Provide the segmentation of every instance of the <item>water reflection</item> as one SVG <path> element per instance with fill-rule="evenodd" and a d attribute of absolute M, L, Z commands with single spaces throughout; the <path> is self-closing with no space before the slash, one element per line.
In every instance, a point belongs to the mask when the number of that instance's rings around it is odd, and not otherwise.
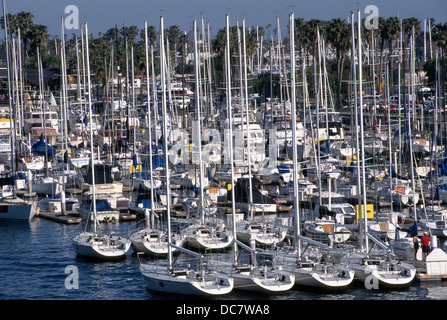
<path fill-rule="evenodd" d="M 420 288 L 419 293 L 421 300 L 424 296 L 426 299 L 433 300 L 446 300 L 447 298 L 447 282 L 438 280 L 434 280 L 430 281 L 426 281 L 420 282 L 419 287 Z"/>
<path fill-rule="evenodd" d="M 150 292 L 146 290 L 144 281 L 138 269 L 138 259 L 134 253 L 129 253 L 128 257 L 122 261 L 114 262 L 99 262 L 89 261 L 76 256 L 71 244 L 71 236 L 75 230 L 79 230 L 80 226 L 65 225 L 37 218 L 30 223 L 0 223 L 0 273 L 2 280 L 0 290 L 0 299 L 30 299 L 111 300 L 146 300 L 189 299 L 184 297 L 174 297 Z M 284 294 L 265 297 L 234 291 L 228 296 L 216 300 L 249 300 L 253 299 L 290 301 L 295 300 L 308 301 L 312 300 L 339 301 L 366 300 L 370 301 L 389 300 L 447 300 L 447 281 L 426 281 L 413 283 L 410 287 L 400 291 L 368 290 L 362 285 L 358 284 L 350 288 L 346 292 L 334 294 L 308 290 L 295 289 Z M 64 286 L 67 275 L 64 268 L 71 264 L 79 269 L 79 290 L 69 290 Z M 121 223 L 114 225 L 103 225 L 109 231 L 124 234 L 129 230 L 131 223 Z M 176 258 L 176 263 L 187 263 L 185 255 Z M 228 255 L 232 256 L 230 251 Z"/>

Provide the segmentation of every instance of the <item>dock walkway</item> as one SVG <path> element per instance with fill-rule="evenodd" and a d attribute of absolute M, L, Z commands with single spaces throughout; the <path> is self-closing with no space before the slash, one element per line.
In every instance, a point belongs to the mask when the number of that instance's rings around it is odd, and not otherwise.
<path fill-rule="evenodd" d="M 44 211 L 40 211 L 36 216 L 42 218 L 54 221 L 65 224 L 78 224 L 82 222 L 82 218 L 78 217 L 68 214 L 63 215 L 65 214 L 52 213 Z"/>

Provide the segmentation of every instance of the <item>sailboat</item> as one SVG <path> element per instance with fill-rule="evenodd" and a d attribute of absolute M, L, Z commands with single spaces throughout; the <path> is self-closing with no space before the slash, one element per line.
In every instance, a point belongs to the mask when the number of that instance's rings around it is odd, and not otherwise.
<path fill-rule="evenodd" d="M 358 252 L 354 251 L 345 256 L 350 266 L 355 271 L 355 280 L 366 284 L 368 280 L 380 288 L 397 289 L 408 286 L 413 280 L 416 274 L 416 270 L 414 266 L 395 259 L 392 255 L 391 249 L 386 245 L 368 233 L 366 210 L 365 205 L 361 216 L 364 217 L 364 225 L 359 224 L 361 229 L 363 227 L 361 240 L 362 246 Z M 359 41 L 358 45 L 360 100 L 359 105 L 362 106 L 362 67 L 361 36 L 361 24 L 358 23 L 358 36 Z M 369 249 L 369 239 L 380 248 L 373 255 Z M 363 119 L 362 108 L 360 107 L 360 112 L 361 136 L 363 136 Z M 362 154 L 363 178 L 364 176 L 364 164 L 365 160 L 363 147 Z M 354 23 L 354 15 L 352 12 L 352 31 Z M 366 196 L 364 192 L 363 198 L 363 202 L 366 203 Z M 360 22 L 360 11 L 358 11 L 358 19 Z M 365 241 L 366 248 L 363 248 L 363 241 Z M 380 250 L 384 250 L 385 254 L 381 253 Z"/>
<path fill-rule="evenodd" d="M 225 266 L 223 271 L 231 277 L 234 281 L 234 288 L 239 290 L 271 294 L 285 292 L 293 288 L 294 284 L 294 276 L 278 267 L 265 264 L 263 265 L 258 265 L 257 260 L 257 253 L 255 247 L 255 240 L 251 238 L 250 243 L 251 247 L 249 247 L 238 240 L 236 236 L 236 225 L 235 202 L 232 201 L 232 228 L 234 235 L 233 264 Z M 245 34 L 245 20 L 243 20 L 242 32 L 243 36 L 245 81 L 245 99 L 247 98 L 246 65 Z M 239 247 L 249 252 L 250 256 L 249 261 L 245 263 L 241 262 L 242 258 L 239 254 Z M 229 79 L 230 79 L 230 73 L 229 69 L 230 59 L 227 58 L 226 62 L 227 88 L 227 93 L 231 94 Z M 227 14 L 226 18 L 227 50 L 227 56 L 230 57 L 229 42 L 229 18 Z M 227 106 L 229 118 L 232 119 L 232 113 L 231 96 Z M 233 164 L 233 145 L 230 141 L 230 160 Z M 235 193 L 234 188 L 232 188 L 232 197 Z M 240 38 L 239 33 L 239 26 L 238 29 L 238 38 Z"/>
<path fill-rule="evenodd" d="M 278 245 L 283 242 L 286 238 L 287 234 L 287 229 L 280 226 L 273 222 L 264 220 L 262 221 L 247 221 L 243 219 L 241 214 L 237 214 L 236 221 L 236 225 L 237 239 L 246 244 L 248 244 L 254 240 L 257 247 L 268 247 L 270 248 Z"/>
<path fill-rule="evenodd" d="M 167 214 L 168 258 L 166 262 L 161 260 L 144 263 L 140 260 L 140 264 L 139 269 L 145 281 L 148 290 L 166 293 L 199 296 L 215 296 L 228 294 L 233 290 L 234 280 L 213 270 L 208 268 L 208 264 L 203 263 L 203 255 L 193 252 L 182 247 L 178 247 L 172 242 L 171 235 L 170 206 L 170 201 L 167 201 Z M 164 31 L 163 16 L 160 19 L 160 46 L 162 99 L 163 127 L 165 131 L 164 138 L 164 151 L 166 174 L 166 188 L 167 198 L 170 199 L 170 187 L 168 153 L 168 140 L 166 132 L 167 125 L 166 98 L 166 89 L 164 41 Z M 197 259 L 197 265 L 179 266 L 173 266 L 172 249 L 177 249 L 182 252 Z"/>
<path fill-rule="evenodd" d="M 38 203 L 36 197 L 33 197 L 33 194 L 28 194 L 27 198 L 21 199 L 16 196 L 16 185 L 14 176 L 16 172 L 16 152 L 15 148 L 16 140 L 15 138 L 16 134 L 16 126 L 12 124 L 14 123 L 12 110 L 13 108 L 11 98 L 9 98 L 9 113 L 10 117 L 9 121 L 11 137 L 10 139 L 11 147 L 11 170 L 12 174 L 11 177 L 12 197 L 4 197 L 0 198 L 0 220 L 23 221 L 32 221 L 36 213 Z M 7 67 L 8 73 L 8 83 L 12 85 L 11 76 L 8 42 L 8 35 L 7 18 L 5 4 L 5 0 L 3 3 L 5 39 Z M 11 92 L 11 86 L 8 84 L 9 97 L 12 97 Z"/>
<path fill-rule="evenodd" d="M 261 264 L 257 263 L 258 255 L 256 249 L 251 248 L 237 240 L 235 240 L 234 261 L 231 265 L 224 265 L 220 264 L 223 273 L 226 274 L 234 280 L 234 289 L 265 294 L 277 294 L 286 292 L 292 289 L 295 285 L 295 275 L 285 269 L 281 266 L 273 265 L 265 261 Z M 244 263 L 240 261 L 243 259 L 238 254 L 238 246 L 250 253 L 249 261 Z"/>
<path fill-rule="evenodd" d="M 286 270 L 295 276 L 295 286 L 309 287 L 327 290 L 345 290 L 352 282 L 354 278 L 354 272 L 347 267 L 329 259 L 325 259 L 328 253 L 322 254 L 321 249 L 331 253 L 331 247 L 324 244 L 305 237 L 301 236 L 300 231 L 299 197 L 298 193 L 297 152 L 297 147 L 295 143 L 293 146 L 293 165 L 294 199 L 294 247 L 289 250 L 285 250 L 273 254 L 272 258 Z M 294 24 L 294 14 L 290 13 L 289 29 L 291 33 L 290 40 L 291 72 L 291 103 L 292 139 L 295 140 L 296 130 L 296 112 L 295 63 Z M 313 257 L 309 256 L 304 257 L 301 248 L 303 240 L 310 245 L 315 246 L 316 252 Z M 318 37 L 319 33 L 317 29 Z"/>
<path fill-rule="evenodd" d="M 148 255 L 156 257 L 167 257 L 168 253 L 168 235 L 166 230 L 160 225 L 157 226 L 155 220 L 160 217 L 149 209 L 145 209 L 145 226 L 131 233 L 129 237 L 133 250 L 138 253 L 145 253 Z M 174 243 L 176 247 L 182 247 L 184 244 L 184 235 L 179 233 L 172 233 L 171 238 L 171 242 Z M 173 253 L 177 252 L 176 248 L 171 248 Z"/>
<path fill-rule="evenodd" d="M 93 149 L 93 142 L 91 145 L 91 151 L 92 183 L 92 218 L 86 221 L 84 232 L 77 235 L 72 239 L 72 244 L 77 254 L 83 256 L 109 260 L 110 259 L 118 259 L 125 258 L 127 253 L 131 247 L 131 241 L 125 238 L 111 234 L 104 234 L 100 232 L 98 222 L 96 215 L 96 203 L 95 180 L 94 168 Z M 88 43 L 88 37 L 86 37 L 86 46 L 88 82 L 89 91 L 90 91 L 90 75 Z M 90 117 L 92 113 L 91 106 L 91 95 L 89 92 L 89 101 Z M 85 27 L 86 36 L 88 34 L 88 28 L 86 22 Z M 91 129 L 90 134 L 91 141 L 93 141 L 93 134 Z M 88 226 L 90 226 L 92 230 L 87 231 Z"/>
<path fill-rule="evenodd" d="M 132 233 L 129 238 L 131 241 L 133 250 L 136 252 L 143 252 L 149 255 L 160 257 L 167 257 L 169 251 L 168 236 L 167 232 L 160 224 L 155 221 L 161 219 L 161 213 L 157 209 L 161 209 L 156 204 L 154 192 L 155 191 L 152 161 L 152 146 L 151 109 L 149 106 L 148 110 L 149 146 L 149 161 L 150 165 L 149 178 L 150 189 L 149 187 L 150 194 L 140 194 L 136 200 L 137 204 L 134 210 L 144 211 L 144 218 L 145 226 Z M 172 233 L 170 241 L 178 247 L 183 246 L 184 240 L 184 236 L 177 233 Z M 145 22 L 145 30 L 146 66 L 147 78 L 150 79 L 149 70 L 147 26 L 147 22 Z M 147 82 L 147 88 L 148 96 L 150 93 L 150 85 L 149 80 Z M 175 252 L 175 247 L 170 249 Z M 139 203 L 142 203 L 141 207 L 139 207 Z M 149 96 L 147 101 L 150 101 Z"/>
<path fill-rule="evenodd" d="M 387 254 L 368 255 L 363 252 L 352 252 L 348 254 L 346 258 L 350 261 L 349 265 L 355 271 L 355 281 L 362 283 L 369 281 L 376 284 L 379 288 L 388 289 L 398 289 L 408 287 L 414 279 L 416 275 L 416 268 L 412 265 L 394 258 L 390 248 L 367 233 L 367 237 L 378 245 L 381 249 L 385 250 Z"/>
<path fill-rule="evenodd" d="M 200 181 L 199 190 L 198 212 L 200 213 L 200 219 L 198 222 L 191 225 L 184 230 L 186 244 L 189 248 L 197 250 L 219 251 L 228 249 L 231 245 L 233 241 L 233 235 L 221 220 L 211 213 L 206 215 L 206 214 L 211 208 L 205 206 L 204 183 L 203 184 L 204 173 L 202 157 L 201 131 L 201 112 L 199 76 L 199 68 L 200 64 L 197 46 L 197 36 L 195 33 L 194 45 L 195 67 L 195 82 L 196 86 L 195 95 L 197 120 L 196 124 L 199 137 L 197 141 L 199 176 Z"/>

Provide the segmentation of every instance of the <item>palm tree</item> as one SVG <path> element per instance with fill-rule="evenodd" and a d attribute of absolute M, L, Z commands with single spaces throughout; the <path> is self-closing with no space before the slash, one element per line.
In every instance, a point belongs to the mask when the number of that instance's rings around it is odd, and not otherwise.
<path fill-rule="evenodd" d="M 42 55 L 44 54 L 43 50 L 47 50 L 47 46 L 49 38 L 48 28 L 47 26 L 38 24 L 38 25 L 34 24 L 36 25 L 33 25 L 29 32 L 29 36 L 34 41 L 31 43 L 31 47 L 34 52 L 36 51 L 37 47 L 40 49 Z"/>
<path fill-rule="evenodd" d="M 336 52 L 337 70 L 337 99 L 336 103 L 337 107 L 342 107 L 342 98 L 341 93 L 342 83 L 343 67 L 346 54 L 350 48 L 351 44 L 350 29 L 346 23 L 339 18 L 331 19 L 326 28 L 328 42 L 334 47 Z"/>
<path fill-rule="evenodd" d="M 138 28 L 137 26 L 131 26 L 127 27 L 123 26 L 123 28 L 121 31 L 124 37 L 127 41 L 129 45 L 130 46 L 132 46 L 134 44 L 135 40 L 139 33 Z"/>
<path fill-rule="evenodd" d="M 16 16 L 12 14 L 8 13 L 6 15 L 8 34 L 12 36 L 13 34 L 17 32 L 17 28 L 18 28 Z M 0 18 L 1 28 L 4 29 L 4 17 L 2 17 Z"/>
<path fill-rule="evenodd" d="M 447 51 L 447 22 L 442 25 L 441 23 L 434 25 L 432 32 L 433 36 L 433 40 L 436 41 L 437 45 L 441 51 L 440 51 L 443 62 Z M 440 69 L 438 74 L 440 74 L 439 79 L 441 86 L 441 91 L 443 95 L 445 105 L 446 97 L 445 95 L 446 91 L 446 81 L 447 75 L 445 67 L 445 63 L 440 61 L 439 64 Z"/>
<path fill-rule="evenodd" d="M 403 33 L 409 37 L 412 33 L 412 30 L 414 26 L 415 36 L 417 36 L 421 31 L 421 25 L 420 20 L 414 17 L 410 17 L 402 20 L 403 28 Z"/>
<path fill-rule="evenodd" d="M 312 19 L 308 21 L 307 21 L 304 26 L 306 37 L 306 41 L 308 44 L 309 48 L 312 48 L 312 53 L 315 57 L 317 50 L 317 29 L 320 28 L 320 31 L 324 24 L 326 24 L 322 21 L 317 19 Z"/>
<path fill-rule="evenodd" d="M 399 38 L 400 30 L 400 22 L 398 18 L 396 17 L 391 17 L 387 19 L 386 19 L 382 28 L 381 33 L 382 41 L 388 43 L 389 51 L 389 69 L 391 72 L 392 68 L 392 58 L 394 42 Z M 390 77 L 390 86 L 393 87 L 393 77 Z"/>
<path fill-rule="evenodd" d="M 434 25 L 432 31 L 432 38 L 437 44 L 437 46 L 441 49 L 443 54 L 446 54 L 447 46 L 447 22 L 443 24 L 439 23 Z"/>
<path fill-rule="evenodd" d="M 152 26 L 148 26 L 147 29 L 148 41 L 149 45 L 153 45 L 156 43 L 157 39 L 157 32 L 155 27 L 151 25 Z M 143 40 L 145 36 L 145 34 L 144 29 L 142 29 L 140 33 L 140 36 Z"/>
<path fill-rule="evenodd" d="M 26 59 L 27 57 L 28 59 L 28 44 L 30 40 L 32 40 L 30 36 L 30 31 L 32 28 L 34 24 L 34 16 L 33 14 L 29 12 L 21 11 L 16 16 L 17 24 L 20 29 L 21 38 L 23 42 L 23 47 Z"/>
<path fill-rule="evenodd" d="M 303 23 L 302 29 L 303 33 L 300 32 L 301 38 L 301 42 L 302 46 L 306 49 L 306 55 L 311 53 L 313 58 L 313 63 L 315 66 L 316 62 L 317 52 L 318 48 L 317 43 L 318 39 L 317 34 L 317 29 L 321 29 L 324 26 L 325 22 L 317 19 L 312 19 Z M 314 77 L 310 77 L 308 82 L 309 84 L 309 88 L 310 94 L 315 94 L 314 90 L 315 86 L 312 86 L 313 78 Z"/>
<path fill-rule="evenodd" d="M 177 45 L 181 40 L 181 35 L 182 33 L 180 29 L 177 25 L 173 25 L 171 26 L 170 26 L 166 33 L 167 41 L 169 42 L 170 52 L 171 57 L 169 57 L 170 60 L 175 59 L 177 49 Z"/>

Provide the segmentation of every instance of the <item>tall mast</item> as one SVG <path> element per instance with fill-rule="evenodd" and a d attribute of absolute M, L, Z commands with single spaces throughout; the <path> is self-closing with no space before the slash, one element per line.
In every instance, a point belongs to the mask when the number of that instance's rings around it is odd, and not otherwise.
<path fill-rule="evenodd" d="M 230 38 L 229 21 L 229 17 L 227 13 L 226 18 L 226 76 L 226 98 L 227 102 L 229 134 L 228 133 L 229 139 L 230 167 L 231 167 L 231 181 L 232 211 L 232 219 L 234 238 L 236 241 L 236 230 L 235 203 L 234 178 L 233 147 L 232 116 L 231 88 L 231 81 L 230 62 L 231 58 L 230 51 Z M 235 262 L 237 259 L 237 244 L 234 240 L 234 254 Z"/>
<path fill-rule="evenodd" d="M 291 110 L 292 138 L 292 142 L 293 170 L 293 177 L 294 215 L 294 226 L 295 244 L 297 252 L 297 259 L 300 260 L 301 243 L 298 239 L 300 233 L 299 222 L 299 208 L 298 185 L 298 173 L 297 164 L 298 158 L 297 154 L 296 133 L 296 86 L 295 71 L 296 67 L 295 50 L 294 31 L 295 27 L 294 20 L 294 13 L 290 13 L 289 32 L 290 30 L 290 58 L 291 80 L 290 86 L 291 88 Z"/>
<path fill-rule="evenodd" d="M 358 212 L 360 213 L 361 203 L 361 194 L 360 189 L 361 191 L 360 159 L 359 155 L 360 145 L 358 132 L 359 124 L 359 120 L 358 111 L 359 107 L 357 97 L 358 99 L 357 90 L 357 76 L 355 60 L 356 53 L 355 46 L 355 40 L 354 17 L 354 12 L 351 12 L 351 32 L 352 42 L 351 49 L 352 71 L 352 76 L 354 88 L 354 99 L 355 121 L 355 129 L 356 155 L 357 173 L 358 173 L 357 177 L 358 199 L 358 208 L 359 208 Z M 363 232 L 362 228 L 359 228 L 360 238 L 360 246 L 363 250 Z M 360 214 L 359 217 L 360 220 Z"/>
<path fill-rule="evenodd" d="M 363 123 L 364 121 L 363 114 L 362 79 L 362 51 L 361 28 L 361 17 L 360 10 L 358 10 L 358 24 L 357 22 L 358 30 L 358 55 L 359 67 L 358 65 L 359 73 L 359 99 L 360 119 L 361 141 L 361 151 L 362 171 L 363 209 L 360 206 L 359 211 L 360 213 L 362 209 L 364 220 L 364 227 L 366 247 L 366 251 L 368 252 L 368 237 L 366 236 L 367 228 L 367 211 L 366 204 L 367 206 L 366 195 L 365 167 L 364 139 L 364 129 Z"/>
<path fill-rule="evenodd" d="M 171 227 L 170 216 L 170 204 L 171 198 L 170 187 L 169 166 L 168 147 L 167 126 L 166 93 L 166 69 L 164 41 L 164 26 L 163 15 L 160 18 L 160 60 L 161 72 L 160 74 L 162 94 L 162 114 L 163 132 L 164 144 L 163 142 L 166 181 L 166 203 L 167 221 L 168 243 L 168 257 L 169 267 L 173 266 L 172 265 L 172 249 L 171 245 L 172 241 Z"/>
<path fill-rule="evenodd" d="M 90 132 L 90 143 L 91 161 L 92 183 L 92 196 L 93 196 L 92 200 L 94 219 L 94 232 L 96 233 L 97 229 L 96 222 L 97 224 L 96 215 L 96 201 L 95 178 L 94 154 L 93 138 L 92 115 L 91 87 L 90 63 L 89 58 L 89 44 L 88 27 L 86 22 L 85 25 L 85 38 L 86 56 L 87 78 L 88 102 L 89 110 Z"/>
<path fill-rule="evenodd" d="M 150 90 L 151 90 L 149 81 L 150 77 L 149 68 L 149 59 L 148 44 L 147 21 L 145 23 L 145 48 L 146 70 L 146 74 L 147 82 L 146 80 L 147 88 L 148 113 L 149 147 L 149 155 L 150 173 L 150 177 L 151 189 L 150 187 L 151 195 L 151 208 L 152 218 L 154 215 L 154 200 L 153 179 L 152 146 L 152 128 L 151 121 Z"/>
<path fill-rule="evenodd" d="M 201 138 L 202 134 L 201 129 L 201 116 L 200 97 L 199 64 L 200 64 L 199 59 L 197 45 L 197 31 L 196 20 L 193 21 L 194 35 L 194 51 L 195 73 L 195 84 L 196 88 L 195 93 L 196 106 L 197 118 L 197 147 L 199 166 L 200 190 L 200 208 L 199 206 L 201 222 L 205 224 L 204 207 L 203 178 L 203 170 L 202 155 Z"/>
<path fill-rule="evenodd" d="M 252 220 L 254 219 L 252 209 L 253 200 L 252 181 L 251 161 L 250 126 L 249 110 L 248 101 L 248 94 L 247 71 L 247 63 L 246 46 L 245 23 L 245 19 L 243 19 L 242 24 L 242 30 L 243 50 L 243 54 L 244 76 L 244 95 L 246 112 L 247 120 L 246 118 L 247 128 L 247 149 L 248 161 L 249 167 L 248 165 L 249 179 L 249 198 L 248 211 L 252 216 Z"/>
<path fill-rule="evenodd" d="M 11 138 L 11 171 L 13 190 L 13 197 L 16 198 L 15 177 L 14 179 L 16 169 L 15 166 L 15 128 L 13 128 L 13 113 L 12 100 L 11 85 L 12 83 L 11 78 L 10 63 L 9 50 L 8 29 L 7 22 L 6 7 L 5 0 L 3 0 L 3 8 L 4 26 L 6 54 L 7 63 L 8 81 L 8 100 L 9 104 L 10 124 L 10 132 L 12 133 Z"/>

